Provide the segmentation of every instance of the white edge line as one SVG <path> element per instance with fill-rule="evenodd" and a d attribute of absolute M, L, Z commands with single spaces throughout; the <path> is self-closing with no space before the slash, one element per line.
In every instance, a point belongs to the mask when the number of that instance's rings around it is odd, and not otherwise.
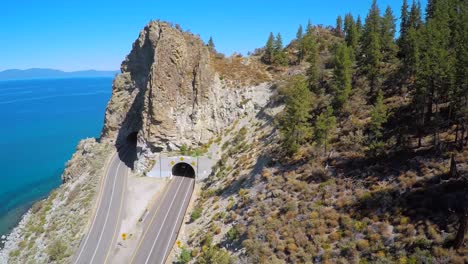
<path fill-rule="evenodd" d="M 161 260 L 161 264 L 163 264 L 165 260 L 167 251 L 169 247 L 170 244 L 172 244 L 171 242 L 173 234 L 174 231 L 178 224 L 177 224 L 179 220 L 180 216 L 181 211 L 182 213 L 182 207 L 183 209 L 187 196 L 187 195 L 191 190 L 192 189 L 191 187 L 192 183 L 190 183 L 189 188 L 188 188 L 186 193 L 184 197 L 184 199 L 182 205 L 179 210 L 176 221 L 175 220 L 175 224 L 173 227 L 172 231 L 171 231 L 169 239 L 164 252 L 162 262 Z"/>
<path fill-rule="evenodd" d="M 161 225 L 161 226 L 153 243 L 149 254 L 148 255 L 147 260 L 146 258 L 145 264 L 148 264 L 148 262 L 151 256 L 154 249 L 154 247 L 161 232 L 162 228 L 163 227 L 168 215 L 171 210 L 170 210 L 177 195 L 181 185 L 184 180 L 183 178 L 177 189 L 175 195 L 174 195 L 168 210 L 163 220 L 163 222 Z"/>
<path fill-rule="evenodd" d="M 103 194 L 102 192 L 100 198 L 99 196 L 98 206 L 94 216 L 93 221 L 89 230 L 87 233 L 86 238 L 80 251 L 77 258 L 76 257 L 75 263 L 78 263 L 79 258 L 80 260 L 81 255 L 83 252 L 89 238 L 92 230 L 94 226 L 97 216 L 99 212 L 100 206 L 103 199 Z M 103 184 L 103 188 L 104 190 L 108 177 L 108 175 L 110 171 L 110 169 L 109 169 L 106 174 L 105 177 Z M 114 160 L 115 158 L 118 155 L 114 155 Z"/>
<path fill-rule="evenodd" d="M 93 263 L 94 257 L 95 257 L 101 241 L 108 219 L 111 207 L 112 207 L 112 203 L 114 195 L 115 186 L 116 186 L 118 172 L 121 164 L 120 160 L 116 171 L 116 175 L 114 178 L 114 182 L 113 187 L 111 193 L 111 197 L 109 205 L 109 208 L 107 212 L 105 221 L 103 227 L 102 231 L 99 237 L 98 242 L 95 249 L 92 257 L 90 263 Z"/>

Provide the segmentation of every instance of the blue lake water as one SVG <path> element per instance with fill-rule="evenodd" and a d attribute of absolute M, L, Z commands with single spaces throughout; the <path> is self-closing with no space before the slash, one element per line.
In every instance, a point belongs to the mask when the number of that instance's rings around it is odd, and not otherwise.
<path fill-rule="evenodd" d="M 102 127 L 106 105 L 111 95 L 112 78 L 76 78 L 74 79 L 48 79 L 5 81 L 0 81 L 0 180 L 1 184 L 0 191 L 0 236 L 9 232 L 17 224 L 21 217 L 35 201 L 44 197 L 54 188 L 58 187 L 61 182 L 60 177 L 66 163 L 71 157 L 80 139 L 99 136 Z"/>

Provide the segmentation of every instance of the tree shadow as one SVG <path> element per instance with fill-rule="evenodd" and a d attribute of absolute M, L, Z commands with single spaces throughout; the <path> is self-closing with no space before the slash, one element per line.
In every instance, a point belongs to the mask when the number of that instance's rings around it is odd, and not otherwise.
<path fill-rule="evenodd" d="M 403 191 L 398 188 L 387 189 L 371 193 L 361 198 L 353 204 L 342 209 L 351 212 L 354 217 L 358 219 L 362 219 L 373 215 L 382 216 L 389 216 L 390 220 L 400 214 L 408 218 L 411 223 L 417 226 L 426 223 L 430 221 L 438 226 L 439 230 L 449 230 L 449 227 L 458 228 L 458 220 L 457 216 L 463 212 L 468 205 L 464 198 L 468 185 L 468 181 L 462 177 L 445 180 L 447 175 L 441 174 L 429 178 L 423 179 L 415 183 L 409 191 L 401 193 Z M 449 241 L 445 246 L 451 246 Z"/>

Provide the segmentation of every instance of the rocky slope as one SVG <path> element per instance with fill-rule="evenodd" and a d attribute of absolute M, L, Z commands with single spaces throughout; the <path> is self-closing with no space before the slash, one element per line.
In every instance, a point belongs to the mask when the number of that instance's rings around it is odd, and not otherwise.
<path fill-rule="evenodd" d="M 104 126 L 101 139 L 106 142 L 114 142 L 119 146 L 124 145 L 126 140 L 137 135 L 139 155 L 139 161 L 136 168 L 140 171 L 144 170 L 149 159 L 157 152 L 178 149 L 181 145 L 194 146 L 206 143 L 223 129 L 227 124 L 231 123 L 245 111 L 245 107 L 240 106 L 242 101 L 248 101 L 248 89 L 227 89 L 228 84 L 220 79 L 213 66 L 211 57 L 212 53 L 197 36 L 184 32 L 179 28 L 164 22 L 152 21 L 140 33 L 138 39 L 134 42 L 132 50 L 121 66 L 122 73 L 117 76 L 113 84 L 113 94 L 106 111 Z"/>

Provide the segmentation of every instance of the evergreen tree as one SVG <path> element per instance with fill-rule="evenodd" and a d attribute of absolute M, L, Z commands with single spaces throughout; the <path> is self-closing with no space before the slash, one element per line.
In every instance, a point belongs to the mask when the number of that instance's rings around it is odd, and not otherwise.
<path fill-rule="evenodd" d="M 359 14 L 356 20 L 356 26 L 359 38 L 358 36 L 358 40 L 361 36 L 363 31 L 363 26 L 362 21 L 360 16 Z"/>
<path fill-rule="evenodd" d="M 344 23 L 345 39 L 346 42 L 348 46 L 351 50 L 352 54 L 354 54 L 358 53 L 356 52 L 357 48 L 359 39 L 357 26 L 355 22 L 354 21 L 352 14 L 348 13 L 345 17 Z M 354 57 L 353 55 L 351 56 Z"/>
<path fill-rule="evenodd" d="M 417 93 L 415 97 L 415 106 L 420 114 L 421 121 L 419 121 L 420 127 L 427 127 L 433 132 L 434 140 L 434 144 L 437 144 L 438 138 L 438 128 L 441 124 L 442 120 L 439 114 L 439 105 L 447 100 L 447 98 L 453 91 L 455 70 L 454 66 L 456 61 L 453 55 L 454 51 L 450 44 L 454 43 L 451 39 L 450 11 L 451 12 L 449 1 L 440 0 L 435 3 L 433 17 L 428 20 L 421 34 L 420 49 L 421 59 L 417 73 Z"/>
<path fill-rule="evenodd" d="M 317 44 L 314 34 L 306 34 L 303 39 L 304 53 L 310 65 L 306 72 L 307 78 L 308 86 L 311 91 L 315 93 L 320 93 L 320 88 L 318 84 L 319 80 L 319 64 L 320 62 L 318 53 Z"/>
<path fill-rule="evenodd" d="M 417 29 L 418 29 L 422 26 L 421 9 L 420 2 L 417 2 L 417 3 L 413 0 L 410 13 L 408 23 L 410 28 L 411 27 Z"/>
<path fill-rule="evenodd" d="M 341 16 L 338 16 L 336 20 L 336 23 L 335 32 L 337 36 L 342 37 L 343 35 L 343 21 Z"/>
<path fill-rule="evenodd" d="M 401 15 L 400 32 L 400 36 L 402 37 L 406 35 L 410 24 L 409 23 L 409 15 L 408 8 L 409 8 L 407 0 L 403 0 L 403 4 L 401 10 Z"/>
<path fill-rule="evenodd" d="M 210 38 L 208 42 L 208 46 L 211 51 L 215 51 L 215 45 L 211 36 L 210 37 Z"/>
<path fill-rule="evenodd" d="M 269 37 L 265 46 L 265 50 L 262 58 L 263 62 L 269 64 L 273 63 L 273 61 L 275 50 L 275 46 L 274 48 L 275 41 L 273 33 L 270 33 Z"/>
<path fill-rule="evenodd" d="M 316 121 L 314 133 L 316 142 L 320 145 L 323 145 L 324 147 L 325 152 L 327 152 L 327 148 L 332 134 L 332 132 L 336 126 L 336 118 L 333 114 L 333 108 L 330 106 L 328 106 L 327 109 L 318 116 Z"/>
<path fill-rule="evenodd" d="M 303 37 L 304 39 L 302 25 L 299 25 L 298 32 L 297 30 L 296 37 L 298 52 L 298 64 L 300 64 L 304 58 L 304 56 L 305 50 L 304 52 Z"/>
<path fill-rule="evenodd" d="M 383 92 L 379 91 L 373 108 L 371 114 L 371 120 L 369 126 L 369 150 L 371 155 L 375 156 L 379 155 L 383 151 L 384 143 L 382 140 L 383 132 L 383 124 L 387 122 L 387 110 L 385 105 L 383 101 Z"/>
<path fill-rule="evenodd" d="M 313 28 L 312 24 L 310 20 L 308 20 L 308 22 L 306 30 L 306 34 L 313 34 Z"/>
<path fill-rule="evenodd" d="M 311 126 L 309 121 L 310 117 L 309 111 L 311 107 L 312 95 L 307 86 L 306 80 L 301 76 L 295 76 L 289 82 L 287 86 L 281 91 L 285 99 L 285 108 L 283 113 L 279 116 L 278 125 L 282 140 L 282 144 L 286 151 L 290 154 L 296 153 L 301 145 L 305 144 L 311 135 Z"/>
<path fill-rule="evenodd" d="M 408 36 L 408 31 L 410 27 L 409 24 L 409 18 L 408 5 L 407 0 L 403 0 L 403 4 L 401 10 L 400 34 L 400 36 L 398 40 L 399 52 L 399 58 L 401 58 L 403 63 L 408 52 L 407 50 Z"/>
<path fill-rule="evenodd" d="M 282 37 L 280 33 L 278 33 L 275 40 L 274 41 L 274 48 L 276 52 L 279 52 L 283 50 L 283 46 Z"/>
<path fill-rule="evenodd" d="M 303 30 L 302 25 L 299 25 L 298 32 L 297 30 L 296 36 L 296 40 L 298 41 L 302 40 L 303 36 Z"/>
<path fill-rule="evenodd" d="M 334 101 L 336 109 L 339 110 L 347 103 L 352 87 L 352 65 L 349 48 L 346 45 L 342 44 L 335 47 L 334 58 L 333 83 L 334 97 L 335 95 Z"/>
<path fill-rule="evenodd" d="M 402 19 L 400 33 L 400 37 L 398 42 L 400 51 L 399 56 L 402 62 L 402 66 L 401 70 L 403 78 L 411 79 L 415 75 L 418 70 L 419 65 L 420 49 L 420 30 L 423 23 L 421 17 L 420 5 L 413 2 L 410 13 L 403 11 L 408 8 L 406 1 L 402 5 Z"/>
<path fill-rule="evenodd" d="M 397 50 L 397 46 L 394 40 L 395 36 L 396 28 L 395 24 L 396 20 L 390 7 L 388 6 L 382 19 L 381 26 L 381 37 L 382 49 L 383 57 L 384 61 L 389 62 L 393 61 L 396 56 Z"/>
<path fill-rule="evenodd" d="M 288 62 L 286 54 L 283 49 L 282 37 L 280 33 L 278 33 L 276 38 L 274 42 L 274 64 L 279 65 L 283 65 L 281 66 L 287 65 Z"/>
<path fill-rule="evenodd" d="M 362 38 L 362 51 L 363 55 L 361 61 L 361 63 L 369 81 L 370 81 L 370 93 L 372 94 L 378 85 L 378 81 L 380 76 L 381 68 L 380 70 L 382 57 L 381 52 L 381 40 L 380 36 L 381 28 L 380 24 L 381 20 L 380 13 L 376 0 L 373 1 L 371 8 L 367 17 Z"/>
<path fill-rule="evenodd" d="M 459 148 L 462 149 L 464 142 L 464 136 L 467 128 L 466 125 L 468 122 L 468 13 L 468 5 L 463 3 L 461 0 L 456 7 L 457 12 L 454 23 L 454 45 L 456 62 L 455 60 L 455 83 L 453 91 L 450 95 L 450 105 L 453 110 L 453 119 L 457 125 L 455 138 L 455 142 L 459 141 Z M 459 131 L 460 129 L 461 135 L 459 136 Z"/>

